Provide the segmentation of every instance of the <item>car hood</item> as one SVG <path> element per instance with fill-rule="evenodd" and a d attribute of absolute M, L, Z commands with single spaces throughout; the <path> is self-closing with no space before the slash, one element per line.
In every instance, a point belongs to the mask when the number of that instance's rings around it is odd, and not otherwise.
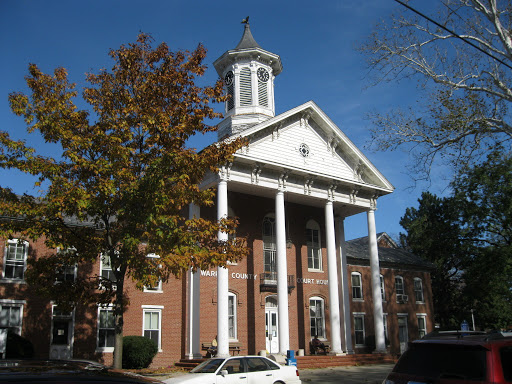
<path fill-rule="evenodd" d="M 185 384 L 183 383 L 192 384 L 196 383 L 213 384 L 217 381 L 215 379 L 216 373 L 188 373 L 181 376 L 176 377 L 165 380 L 164 379 L 164 383 L 171 384 Z"/>

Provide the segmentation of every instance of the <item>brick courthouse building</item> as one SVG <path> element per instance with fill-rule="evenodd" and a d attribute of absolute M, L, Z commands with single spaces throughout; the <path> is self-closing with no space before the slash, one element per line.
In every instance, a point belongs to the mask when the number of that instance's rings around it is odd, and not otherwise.
<path fill-rule="evenodd" d="M 142 335 L 153 338 L 160 347 L 152 365 L 166 366 L 181 358 L 194 358 L 204 355 L 200 345 L 218 336 L 218 355 L 228 355 L 230 342 L 240 346 L 242 354 L 255 354 L 261 351 L 285 354 L 288 349 L 309 351 L 309 342 L 315 335 L 329 343 L 333 354 L 379 352 L 400 353 L 408 341 L 420 337 L 434 328 L 429 264 L 396 247 L 387 234 L 376 234 L 375 215 L 378 198 L 393 191 L 393 187 L 313 101 L 308 102 L 275 117 L 274 79 L 282 70 L 280 57 L 261 48 L 255 41 L 247 23 L 243 36 L 236 48 L 223 54 L 214 64 L 231 97 L 225 104 L 225 118 L 219 125 L 219 140 L 240 134 L 248 139 L 248 145 L 235 154 L 233 162 L 222 166 L 218 174 L 211 174 L 204 180 L 203 188 L 217 188 L 217 205 L 204 210 L 191 205 L 188 215 L 218 218 L 228 215 L 239 217 L 240 223 L 237 233 L 247 237 L 251 255 L 235 264 L 209 271 L 199 271 L 140 292 L 131 282 L 127 284 L 130 304 L 125 316 L 125 335 Z M 64 313 L 50 303 L 37 298 L 23 280 L 27 258 L 42 257 L 49 251 L 41 242 L 20 244 L 13 240 L 5 242 L 0 283 L 0 327 L 9 328 L 34 342 L 37 357 L 86 358 L 111 363 L 113 347 L 112 311 L 109 307 L 80 306 L 70 313 Z M 366 214 L 368 223 L 368 237 L 349 241 L 344 240 L 344 218 L 358 214 Z M 86 270 L 69 269 L 66 279 L 78 274 L 109 276 L 109 263 L 100 261 Z"/>

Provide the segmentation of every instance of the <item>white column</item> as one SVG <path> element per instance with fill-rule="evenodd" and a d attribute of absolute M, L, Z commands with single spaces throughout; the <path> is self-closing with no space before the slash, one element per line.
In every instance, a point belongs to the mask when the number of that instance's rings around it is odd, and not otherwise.
<path fill-rule="evenodd" d="M 189 269 L 189 314 L 188 318 L 189 334 L 189 341 L 188 358 L 191 359 L 201 358 L 202 356 L 200 350 L 200 276 L 201 274 L 199 270 L 194 273 Z M 200 218 L 200 207 L 194 204 L 190 204 L 189 209 L 189 219 Z"/>
<path fill-rule="evenodd" d="M 342 329 L 344 336 L 344 349 L 347 354 L 354 354 L 352 339 L 351 314 L 350 304 L 349 281 L 345 244 L 344 223 L 343 218 L 337 218 L 337 247 L 339 252 L 340 264 L 340 273 L 341 279 L 340 284 L 341 292 L 340 296 L 342 299 L 341 303 L 343 315 L 343 322 Z"/>
<path fill-rule="evenodd" d="M 371 209 L 367 212 L 368 224 L 368 236 L 370 256 L 371 277 L 373 301 L 374 327 L 375 333 L 375 340 L 376 346 L 375 353 L 386 353 L 383 319 L 382 299 L 380 285 L 380 270 L 378 254 L 375 219 L 375 209 Z"/>
<path fill-rule="evenodd" d="M 218 357 L 229 357 L 229 335 L 228 312 L 228 295 L 229 291 L 228 284 L 228 269 L 223 267 L 217 267 L 217 343 L 218 341 L 217 354 Z M 228 216 L 227 180 L 221 178 L 219 181 L 217 193 L 217 219 L 219 220 Z M 219 241 L 226 241 L 228 238 L 228 234 L 224 232 L 219 231 L 218 236 Z"/>
<path fill-rule="evenodd" d="M 331 330 L 331 354 L 342 354 L 340 329 L 341 325 L 340 320 L 340 313 L 338 291 L 338 278 L 336 256 L 336 251 L 335 232 L 334 221 L 333 204 L 330 200 L 326 202 L 325 209 L 326 244 L 327 253 L 328 269 L 329 307 Z"/>
<path fill-rule="evenodd" d="M 276 226 L 276 242 L 277 276 L 278 315 L 279 349 L 280 354 L 286 355 L 289 345 L 289 327 L 288 304 L 288 293 L 287 270 L 286 247 L 285 213 L 284 200 L 284 191 L 278 190 L 276 195 L 275 204 Z"/>

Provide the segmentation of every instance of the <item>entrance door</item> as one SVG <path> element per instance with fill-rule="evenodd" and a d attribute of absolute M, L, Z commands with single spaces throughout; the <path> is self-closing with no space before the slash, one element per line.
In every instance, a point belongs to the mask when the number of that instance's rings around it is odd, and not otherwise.
<path fill-rule="evenodd" d="M 265 315 L 266 349 L 270 354 L 279 352 L 278 324 L 278 319 L 277 296 L 270 296 L 266 298 Z"/>
<path fill-rule="evenodd" d="M 407 316 L 398 316 L 399 339 L 400 347 L 400 353 L 402 354 L 407 350 L 408 342 L 408 335 L 407 320 Z"/>
<path fill-rule="evenodd" d="M 72 359 L 73 341 L 73 334 L 74 324 L 72 312 L 66 312 L 60 311 L 57 306 L 53 306 L 52 325 L 52 338 L 50 348 L 50 358 L 55 359 Z"/>

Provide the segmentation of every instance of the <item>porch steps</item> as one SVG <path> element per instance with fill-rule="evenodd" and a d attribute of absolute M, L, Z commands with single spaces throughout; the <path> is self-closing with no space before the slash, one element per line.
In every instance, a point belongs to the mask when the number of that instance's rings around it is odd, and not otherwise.
<path fill-rule="evenodd" d="M 390 354 L 353 354 L 351 355 L 336 356 L 332 355 L 316 355 L 296 357 L 297 361 L 297 366 L 299 369 L 318 368 L 323 368 L 339 366 L 350 366 L 363 365 L 378 364 L 395 363 L 396 361 Z"/>
<path fill-rule="evenodd" d="M 350 366 L 376 364 L 396 363 L 396 361 L 390 354 L 354 354 L 352 355 L 335 356 L 331 355 L 316 355 L 296 357 L 297 361 L 297 367 L 300 369 L 319 368 L 323 368 L 339 366 Z M 206 359 L 195 359 L 191 360 L 183 359 L 174 364 L 175 366 L 190 370 Z"/>

